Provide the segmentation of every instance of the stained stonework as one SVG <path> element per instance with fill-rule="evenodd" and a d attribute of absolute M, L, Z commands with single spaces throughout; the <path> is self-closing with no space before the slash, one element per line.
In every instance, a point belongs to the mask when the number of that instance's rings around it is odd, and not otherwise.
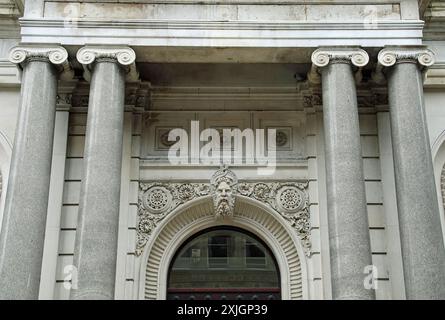
<path fill-rule="evenodd" d="M 215 219 L 231 219 L 230 210 L 234 210 L 236 196 L 248 197 L 259 201 L 269 206 L 281 215 L 295 231 L 298 236 L 307 255 L 310 255 L 311 244 L 310 239 L 310 225 L 309 202 L 307 189 L 308 181 L 270 182 L 239 182 L 233 172 L 226 168 L 222 168 L 213 175 L 210 183 L 172 183 L 166 182 L 140 183 L 138 213 L 136 255 L 140 255 L 157 225 L 171 212 L 179 206 L 194 199 L 211 195 L 214 201 Z M 221 197 L 220 191 L 222 182 L 226 184 L 229 190 L 225 190 L 226 205 L 221 207 L 219 201 Z"/>
<path fill-rule="evenodd" d="M 442 169 L 441 176 L 441 186 L 442 200 L 442 204 L 445 211 L 445 163 Z"/>

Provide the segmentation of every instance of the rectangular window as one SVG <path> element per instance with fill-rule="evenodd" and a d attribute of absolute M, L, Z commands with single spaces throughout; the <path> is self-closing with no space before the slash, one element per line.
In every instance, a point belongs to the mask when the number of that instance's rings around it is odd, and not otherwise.
<path fill-rule="evenodd" d="M 228 256 L 229 236 L 213 236 L 208 238 L 208 250 L 209 250 L 208 254 L 209 268 L 223 268 L 228 266 Z"/>
<path fill-rule="evenodd" d="M 266 258 L 265 253 L 257 244 L 250 241 L 246 240 L 245 245 L 246 267 L 251 268 L 262 268 L 262 269 L 266 267 Z"/>

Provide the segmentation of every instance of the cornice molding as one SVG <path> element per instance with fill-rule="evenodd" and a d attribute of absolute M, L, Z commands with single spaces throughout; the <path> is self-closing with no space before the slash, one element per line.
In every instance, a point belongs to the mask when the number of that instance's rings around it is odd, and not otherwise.
<path fill-rule="evenodd" d="M 137 46 L 140 51 L 142 47 L 158 47 L 169 46 L 188 47 L 201 46 L 204 40 L 208 47 L 271 47 L 286 48 L 293 47 L 312 48 L 316 45 L 321 46 L 343 45 L 348 46 L 381 47 L 389 43 L 396 45 L 420 45 L 422 40 L 422 31 L 424 22 L 420 20 L 391 20 L 379 22 L 377 29 L 369 29 L 362 21 L 352 22 L 310 22 L 292 21 L 288 22 L 230 21 L 133 20 L 106 21 L 102 20 L 76 20 L 71 22 L 60 19 L 37 19 L 20 19 L 22 39 L 27 42 L 46 43 L 58 42 L 65 44 L 82 46 L 86 43 L 93 45 L 107 44 L 112 45 L 120 45 L 129 43 L 133 46 Z"/>
<path fill-rule="evenodd" d="M 55 28 L 60 27 L 70 29 L 81 27 L 84 28 L 95 28 L 132 29 L 161 29 L 165 28 L 174 29 L 203 29 L 226 30 L 256 30 L 254 29 L 282 30 L 370 30 L 362 21 L 358 22 L 316 22 L 288 21 L 273 22 L 255 21 L 214 21 L 192 20 L 150 20 L 130 19 L 110 20 L 78 19 L 71 23 L 67 23 L 67 21 L 62 19 L 48 18 L 23 18 L 19 20 L 22 27 L 48 27 Z M 377 30 L 382 29 L 397 30 L 423 29 L 424 22 L 421 20 L 386 20 L 384 21 L 379 21 L 379 26 Z"/>

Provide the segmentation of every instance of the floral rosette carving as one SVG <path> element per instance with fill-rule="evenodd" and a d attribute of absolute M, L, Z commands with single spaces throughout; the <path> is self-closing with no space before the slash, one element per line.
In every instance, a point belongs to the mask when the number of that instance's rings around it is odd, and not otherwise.
<path fill-rule="evenodd" d="M 136 255 L 140 255 L 152 232 L 156 227 L 160 221 L 164 219 L 166 215 L 182 204 L 194 199 L 195 198 L 204 196 L 210 194 L 210 187 L 205 184 L 187 183 L 140 183 L 139 197 L 138 202 L 138 215 L 137 234 Z"/>
<path fill-rule="evenodd" d="M 228 169 L 224 169 L 208 183 L 140 183 L 139 200 L 137 233 L 136 256 L 141 254 L 153 231 L 161 221 L 171 212 L 179 206 L 194 199 L 210 195 L 214 197 L 217 193 L 216 182 L 224 181 L 232 181 L 232 192 L 234 197 L 249 197 L 268 205 L 282 216 L 296 232 L 307 255 L 311 254 L 309 201 L 307 190 L 309 182 L 238 182 L 233 172 L 227 172 Z"/>
<path fill-rule="evenodd" d="M 188 201 L 194 198 L 195 196 L 195 189 L 193 185 L 189 184 L 183 184 L 179 186 L 178 191 L 178 195 L 180 200 L 186 202 L 184 201 Z"/>

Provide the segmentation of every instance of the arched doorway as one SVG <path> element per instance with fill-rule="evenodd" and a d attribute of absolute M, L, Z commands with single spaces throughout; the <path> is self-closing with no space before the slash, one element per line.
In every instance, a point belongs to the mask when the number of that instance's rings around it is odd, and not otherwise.
<path fill-rule="evenodd" d="M 280 276 L 281 299 L 285 300 L 292 299 L 308 299 L 310 295 L 308 283 L 308 261 L 305 257 L 305 253 L 298 236 L 282 216 L 264 204 L 254 199 L 237 195 L 234 216 L 223 223 L 215 219 L 213 201 L 212 196 L 206 196 L 190 201 L 171 212 L 157 227 L 152 233 L 140 260 L 136 262 L 136 271 L 139 275 L 136 279 L 139 299 L 162 300 L 167 299 L 169 266 L 171 266 L 175 256 L 183 245 L 195 235 L 210 228 L 230 226 L 251 232 L 264 242 L 272 252 L 277 262 Z"/>
<path fill-rule="evenodd" d="M 221 226 L 203 230 L 189 238 L 177 251 L 170 265 L 168 278 L 167 299 L 190 300 L 273 300 L 281 298 L 280 277 L 277 263 L 271 251 L 266 244 L 253 234 L 240 228 Z"/>

